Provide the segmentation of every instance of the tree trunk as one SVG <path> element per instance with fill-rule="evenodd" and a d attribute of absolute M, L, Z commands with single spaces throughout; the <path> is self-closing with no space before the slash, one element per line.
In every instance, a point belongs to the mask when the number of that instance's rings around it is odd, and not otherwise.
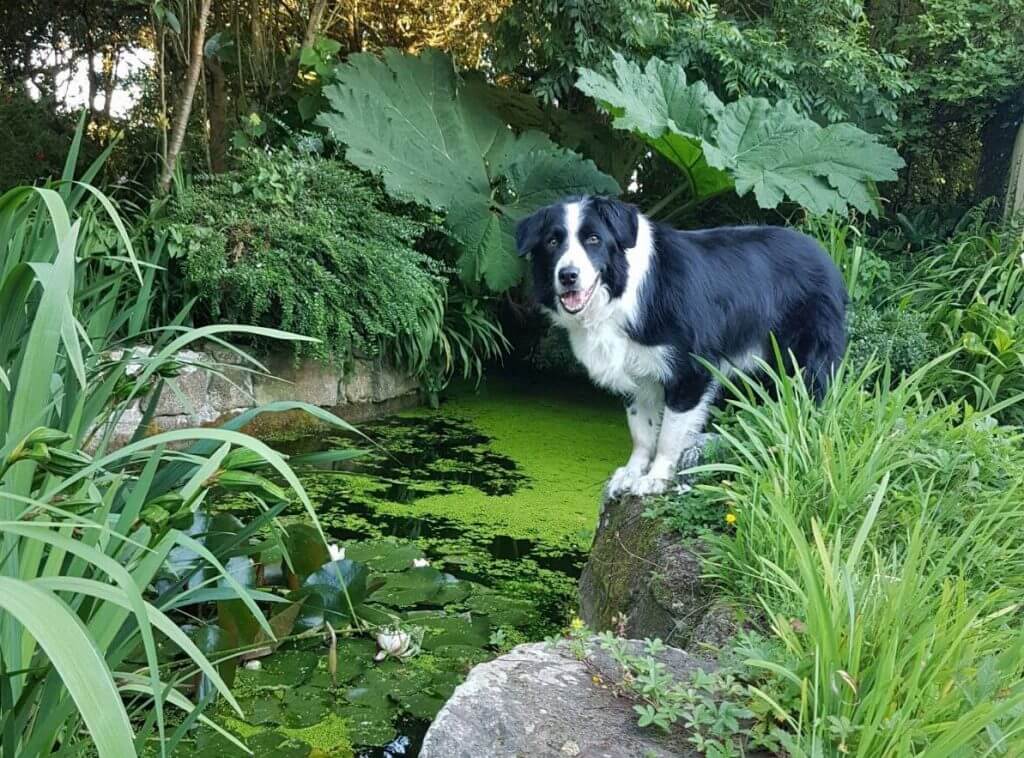
<path fill-rule="evenodd" d="M 976 195 L 979 200 L 988 197 L 996 197 L 1003 205 L 1004 214 L 1013 213 L 1013 198 L 1019 178 L 1019 173 L 1015 172 L 1015 166 L 1020 167 L 1022 144 L 1021 130 L 1024 126 L 1024 87 L 1012 97 L 996 106 L 991 116 L 984 125 L 981 133 L 982 151 L 976 178 Z M 1018 204 L 1023 200 L 1017 199 Z"/>
<path fill-rule="evenodd" d="M 208 104 L 210 166 L 211 173 L 224 173 L 227 169 L 227 89 L 225 73 L 219 60 L 215 56 L 207 59 L 207 66 L 210 72 L 210 81 Z"/>
<path fill-rule="evenodd" d="M 192 107 L 194 96 L 203 65 L 203 52 L 206 26 L 212 0 L 201 0 L 201 6 L 192 41 L 190 63 L 185 84 L 177 105 L 173 127 L 171 132 L 166 161 L 159 182 L 160 191 L 166 193 L 169 189 L 174 170 L 184 139 Z"/>
<path fill-rule="evenodd" d="M 103 89 L 104 95 L 103 118 L 106 123 L 111 122 L 111 110 L 113 94 L 116 88 L 117 80 L 117 68 L 119 61 L 120 52 L 113 48 L 109 48 L 104 51 L 102 59 Z"/>
<path fill-rule="evenodd" d="M 1019 213 L 1024 213 L 1024 120 L 1023 119 L 1017 130 L 1014 146 L 1009 163 L 1009 175 L 1004 207 L 1004 216 L 1008 218 Z"/>

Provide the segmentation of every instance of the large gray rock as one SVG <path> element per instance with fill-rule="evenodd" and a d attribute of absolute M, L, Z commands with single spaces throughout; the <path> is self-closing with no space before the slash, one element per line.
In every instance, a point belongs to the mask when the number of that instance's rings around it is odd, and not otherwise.
<path fill-rule="evenodd" d="M 621 679 L 621 670 L 595 643 L 588 662 L 578 661 L 564 641 L 553 648 L 544 643 L 525 644 L 492 661 L 476 666 L 436 717 L 425 737 L 420 758 L 533 758 L 578 756 L 582 758 L 661 758 L 698 755 L 687 743 L 687 733 L 680 728 L 666 735 L 655 729 L 638 728 L 632 700 L 617 693 L 612 684 Z M 712 670 L 711 662 L 668 647 L 657 657 L 678 680 L 685 680 L 697 669 Z M 629 642 L 638 648 L 643 643 Z"/>
<path fill-rule="evenodd" d="M 718 648 L 735 633 L 737 627 L 734 613 L 728 607 L 715 602 L 713 594 L 701 575 L 703 546 L 698 540 L 684 541 L 676 534 L 667 532 L 660 520 L 644 517 L 647 501 L 634 495 L 604 501 L 593 544 L 579 582 L 580 616 L 592 628 L 599 631 L 614 630 L 628 637 L 643 638 L 660 638 L 670 644 L 694 650 L 704 643 Z M 699 457 L 698 449 L 682 465 L 694 465 Z"/>

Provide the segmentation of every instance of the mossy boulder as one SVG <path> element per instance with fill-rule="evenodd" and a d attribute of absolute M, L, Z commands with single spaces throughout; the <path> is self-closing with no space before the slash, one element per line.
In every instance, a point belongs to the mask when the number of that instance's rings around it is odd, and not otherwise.
<path fill-rule="evenodd" d="M 647 505 L 644 498 L 626 496 L 605 502 L 589 558 L 583 570 L 579 585 L 581 618 L 594 630 L 612 630 L 633 638 L 660 638 L 674 645 L 691 647 L 706 642 L 717 647 L 735 631 L 735 615 L 725 606 L 716 602 L 712 591 L 701 577 L 703 546 L 699 540 L 682 541 L 678 535 L 667 530 L 661 521 L 644 515 Z"/>

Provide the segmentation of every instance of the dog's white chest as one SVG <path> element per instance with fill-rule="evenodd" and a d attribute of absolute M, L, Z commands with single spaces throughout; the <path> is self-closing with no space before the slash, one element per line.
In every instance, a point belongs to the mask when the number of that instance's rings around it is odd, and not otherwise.
<path fill-rule="evenodd" d="M 587 328 L 569 328 L 570 342 L 575 355 L 586 368 L 594 382 L 615 392 L 635 394 L 641 386 L 663 381 L 670 372 L 667 349 L 663 347 L 651 347 L 638 344 L 629 338 L 621 327 L 612 318 Z"/>

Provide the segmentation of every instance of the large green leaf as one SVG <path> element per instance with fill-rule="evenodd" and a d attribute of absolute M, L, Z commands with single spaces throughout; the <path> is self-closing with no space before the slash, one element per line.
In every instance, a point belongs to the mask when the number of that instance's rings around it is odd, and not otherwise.
<path fill-rule="evenodd" d="M 707 164 L 702 145 L 713 137 L 717 119 L 723 108 L 721 101 L 702 81 L 688 86 L 683 68 L 655 58 L 650 59 L 644 69 L 618 55 L 613 62 L 614 77 L 609 78 L 589 69 L 581 69 L 577 87 L 597 101 L 613 118 L 613 127 L 636 134 L 682 170 L 689 183 L 691 196 L 698 201 L 710 197 L 732 187 L 733 183 L 728 174 Z"/>
<path fill-rule="evenodd" d="M 847 123 L 823 127 L 797 112 L 786 100 L 773 104 L 762 98 L 743 97 L 725 106 L 702 82 L 688 84 L 682 67 L 651 58 L 644 69 L 616 55 L 611 77 L 583 68 L 576 86 L 601 104 L 613 118 L 613 126 L 634 133 L 686 173 L 690 186 L 690 201 L 699 202 L 732 187 L 741 197 L 752 190 L 760 207 L 775 208 L 787 198 L 817 215 L 832 211 L 845 212 L 851 206 L 866 214 L 879 212 L 874 182 L 895 180 L 903 162 L 895 150 L 879 143 L 878 138 Z"/>
<path fill-rule="evenodd" d="M 464 91 L 449 57 L 432 49 L 415 58 L 389 48 L 382 59 L 366 53 L 352 56 L 334 72 L 337 83 L 324 89 L 332 109 L 316 120 L 347 146 L 345 157 L 356 165 L 381 176 L 389 193 L 406 200 L 420 202 L 446 214 L 445 226 L 462 250 L 458 266 L 462 279 L 472 286 L 482 281 L 493 291 L 503 291 L 517 282 L 522 274 L 522 262 L 514 255 L 511 239 L 514 222 L 543 204 L 568 194 L 619 193 L 618 184 L 580 156 L 556 146 L 542 133 L 530 130 L 517 135 L 483 100 Z"/>
<path fill-rule="evenodd" d="M 741 195 L 753 190 L 759 206 L 767 208 L 777 207 L 787 196 L 816 215 L 834 211 L 844 214 L 850 205 L 865 214 L 878 212 L 873 182 L 895 180 L 903 162 L 894 149 L 880 144 L 875 137 L 849 124 L 835 124 L 823 128 L 795 111 L 790 103 L 783 101 L 772 105 L 764 98 L 744 98 L 727 106 L 719 119 L 715 145 L 706 145 L 705 154 L 709 164 L 729 172 L 735 180 L 737 192 Z"/>
<path fill-rule="evenodd" d="M 54 666 L 79 710 L 100 756 L 126 756 L 135 754 L 131 726 L 110 671 L 79 618 L 53 593 L 27 583 L 6 577 L 0 577 L 0 608 L 22 624 L 38 643 Z"/>

